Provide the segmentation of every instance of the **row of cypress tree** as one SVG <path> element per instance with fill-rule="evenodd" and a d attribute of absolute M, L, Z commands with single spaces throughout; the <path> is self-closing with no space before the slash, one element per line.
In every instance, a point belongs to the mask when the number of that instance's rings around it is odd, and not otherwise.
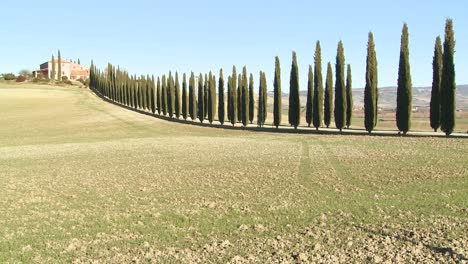
<path fill-rule="evenodd" d="M 253 123 L 255 107 L 254 88 L 254 74 L 248 75 L 246 67 L 238 75 L 235 65 L 227 81 L 226 101 L 223 69 L 220 70 L 218 81 L 212 71 L 204 75 L 200 73 L 197 78 L 192 71 L 187 83 L 187 76 L 183 74 L 181 91 L 178 73 L 160 76 L 155 80 L 154 76 L 133 76 L 109 64 L 105 72 L 101 72 L 92 63 L 90 77 L 90 87 L 112 100 L 128 106 L 168 116 L 172 118 L 197 119 L 202 123 L 207 120 L 211 123 L 217 118 L 222 125 L 227 119 L 233 125 L 239 122 L 244 126 Z M 322 77 L 321 43 L 317 40 L 313 67 L 309 64 L 308 75 L 306 105 L 304 110 L 307 125 L 318 129 L 323 125 L 329 128 L 333 115 L 336 129 L 349 128 L 352 122 L 353 103 L 351 66 L 345 64 L 344 48 L 342 41 L 338 43 L 335 67 L 335 83 L 333 84 L 332 64 L 328 62 L 324 88 Z M 430 108 L 431 127 L 436 131 L 440 127 L 448 136 L 454 130 L 455 95 L 455 74 L 453 61 L 454 39 L 452 20 L 448 19 L 446 23 L 444 47 L 443 53 L 440 36 L 436 40 L 433 63 L 433 84 Z M 405 134 L 411 129 L 412 97 L 412 89 L 409 58 L 408 27 L 405 22 L 402 32 L 398 76 L 396 122 L 399 130 Z M 377 60 L 373 33 L 369 31 L 367 49 L 366 72 L 366 83 L 364 91 L 364 126 L 370 134 L 378 122 L 378 79 Z M 288 120 L 289 124 L 296 129 L 300 124 L 302 108 L 300 103 L 298 66 L 296 53 L 293 51 L 290 78 Z M 282 114 L 281 68 L 279 58 L 276 56 L 273 89 L 273 124 L 276 128 L 281 124 Z M 265 73 L 261 71 L 259 75 L 257 106 L 257 126 L 264 126 L 267 115 L 267 84 Z"/>

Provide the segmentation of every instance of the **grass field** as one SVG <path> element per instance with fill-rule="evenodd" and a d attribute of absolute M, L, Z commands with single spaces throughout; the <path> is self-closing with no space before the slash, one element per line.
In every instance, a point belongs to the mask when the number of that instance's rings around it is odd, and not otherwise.
<path fill-rule="evenodd" d="M 468 143 L 466 139 L 442 138 L 416 138 L 278 134 L 207 128 L 168 122 L 129 111 L 105 102 L 86 89 L 32 85 L 4 85 L 0 86 L 0 263 L 33 262 L 44 263 L 67 262 L 97 262 L 120 263 L 136 262 L 199 263 L 340 262 L 464 262 L 468 257 Z"/>

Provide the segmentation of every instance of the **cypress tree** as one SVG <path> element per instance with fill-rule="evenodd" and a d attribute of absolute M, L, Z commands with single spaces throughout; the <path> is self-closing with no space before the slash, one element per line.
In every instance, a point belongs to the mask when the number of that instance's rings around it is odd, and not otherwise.
<path fill-rule="evenodd" d="M 140 109 L 145 110 L 146 106 L 146 93 L 144 83 L 144 77 L 142 76 L 138 79 L 138 83 L 140 98 Z"/>
<path fill-rule="evenodd" d="M 346 109 L 346 126 L 349 130 L 352 120 L 353 108 L 353 102 L 352 85 L 352 81 L 351 66 L 349 63 L 347 66 L 346 89 L 346 98 L 347 102 Z"/>
<path fill-rule="evenodd" d="M 441 39 L 439 35 L 436 39 L 434 50 L 433 65 L 433 78 L 431 95 L 430 108 L 430 122 L 431 128 L 433 128 L 435 133 L 437 130 L 440 126 L 441 114 L 440 104 L 441 98 L 440 98 L 442 67 L 442 48 Z"/>
<path fill-rule="evenodd" d="M 242 96 L 241 101 L 242 103 L 241 107 L 242 115 L 242 122 L 244 127 L 246 127 L 248 123 L 249 115 L 249 93 L 247 71 L 246 66 L 243 67 L 242 80 L 242 86 L 241 84 Z"/>
<path fill-rule="evenodd" d="M 213 103 L 216 98 L 216 95 L 213 90 L 214 90 L 214 82 L 213 80 L 214 76 L 213 76 L 211 70 L 209 74 L 208 87 L 208 106 L 207 104 L 208 112 L 208 120 L 211 125 L 214 119 L 214 105 Z"/>
<path fill-rule="evenodd" d="M 275 67 L 274 88 L 274 107 L 273 112 L 274 118 L 273 123 L 276 128 L 281 124 L 282 109 L 282 105 L 281 101 L 282 99 L 281 84 L 281 76 L 280 61 L 278 56 L 276 56 L 275 61 Z"/>
<path fill-rule="evenodd" d="M 152 111 L 152 100 L 151 81 L 151 77 L 148 75 L 147 74 L 144 84 L 146 88 L 147 100 L 147 107 L 149 111 Z"/>
<path fill-rule="evenodd" d="M 192 120 L 195 120 L 197 116 L 197 103 L 195 87 L 196 83 L 195 81 L 195 77 L 193 72 L 191 72 L 191 74 L 189 82 L 189 113 Z"/>
<path fill-rule="evenodd" d="M 296 130 L 300 122 L 300 111 L 301 109 L 299 95 L 299 80 L 297 60 L 296 54 L 297 53 L 293 52 L 290 79 L 290 86 L 289 99 L 290 103 L 289 108 L 290 115 L 289 116 L 289 122 Z"/>
<path fill-rule="evenodd" d="M 142 109 L 145 110 L 148 108 L 147 101 L 146 80 L 144 76 L 143 75 L 140 77 L 139 84 L 139 85 L 141 93 L 142 105 Z"/>
<path fill-rule="evenodd" d="M 222 126 L 224 123 L 225 116 L 224 97 L 224 86 L 223 71 L 224 70 L 220 69 L 220 73 L 218 85 L 218 119 Z"/>
<path fill-rule="evenodd" d="M 188 107 L 188 103 L 187 86 L 186 79 L 186 75 L 184 72 L 183 76 L 182 87 L 182 116 L 184 120 L 186 120 L 188 115 L 188 110 L 187 112 Z"/>
<path fill-rule="evenodd" d="M 335 99 L 334 116 L 336 128 L 342 131 L 342 129 L 345 125 L 346 111 L 347 109 L 345 79 L 345 63 L 344 50 L 343 45 L 341 40 L 338 45 L 337 51 L 336 62 L 336 68 L 335 72 L 336 76 L 335 91 Z"/>
<path fill-rule="evenodd" d="M 160 77 L 157 77 L 157 81 L 156 94 L 156 102 L 157 106 L 158 114 L 161 114 L 161 109 L 162 105 L 161 98 L 161 86 Z"/>
<path fill-rule="evenodd" d="M 455 127 L 455 112 L 456 108 L 455 99 L 456 94 L 455 71 L 454 59 L 455 43 L 453 27 L 453 23 L 452 19 L 447 19 L 445 29 L 445 38 L 443 46 L 444 47 L 443 52 L 442 61 L 443 59 L 442 75 L 441 84 L 441 130 L 448 136 L 452 133 Z"/>
<path fill-rule="evenodd" d="M 412 100 L 412 87 L 410 69 L 409 57 L 408 36 L 408 28 L 406 22 L 403 27 L 401 39 L 401 43 L 399 65 L 398 76 L 397 99 L 396 120 L 398 129 L 405 134 L 410 130 L 411 126 Z"/>
<path fill-rule="evenodd" d="M 324 106 L 324 123 L 327 128 L 328 128 L 331 122 L 331 118 L 333 113 L 333 80 L 331 63 L 329 62 L 327 66 L 327 70 L 325 87 Z"/>
<path fill-rule="evenodd" d="M 52 55 L 51 64 L 52 64 L 51 69 L 52 67 L 51 72 L 50 79 L 53 80 L 55 80 L 56 73 L 55 66 L 55 60 L 54 55 Z"/>
<path fill-rule="evenodd" d="M 314 94 L 313 109 L 312 113 L 313 117 L 313 125 L 317 131 L 322 124 L 323 110 L 323 104 L 324 100 L 323 95 L 322 69 L 321 52 L 320 42 L 317 40 L 315 53 L 314 58 Z"/>
<path fill-rule="evenodd" d="M 267 105 L 267 99 L 266 80 L 265 73 L 261 71 L 260 72 L 259 88 L 258 97 L 258 102 L 257 123 L 260 128 L 264 125 L 266 119 L 267 111 L 266 107 Z"/>
<path fill-rule="evenodd" d="M 156 111 L 155 94 L 155 80 L 153 75 L 151 78 L 151 81 L 149 85 L 150 89 L 151 106 L 151 110 L 154 115 Z"/>
<path fill-rule="evenodd" d="M 249 121 L 251 125 L 253 123 L 254 115 L 255 102 L 254 99 L 254 77 L 252 73 L 250 74 L 249 83 L 249 101 Z"/>
<path fill-rule="evenodd" d="M 80 59 L 78 58 L 77 64 L 80 65 L 81 63 L 80 64 Z"/>
<path fill-rule="evenodd" d="M 204 90 L 203 75 L 200 73 L 198 80 L 198 110 L 197 108 L 198 115 L 198 119 L 199 119 L 201 123 L 203 123 L 205 110 L 204 101 L 205 103 L 204 96 Z"/>
<path fill-rule="evenodd" d="M 58 51 L 58 64 L 57 68 L 58 74 L 57 72 L 58 76 L 57 74 L 58 78 L 58 81 L 62 81 L 62 76 L 61 61 L 61 54 L 59 49 Z"/>
<path fill-rule="evenodd" d="M 231 107 L 232 99 L 231 97 L 232 93 L 232 79 L 230 75 L 228 75 L 227 90 L 227 110 L 226 108 L 227 114 L 227 118 L 230 122 L 232 118 L 231 116 L 232 112 L 232 105 Z"/>
<path fill-rule="evenodd" d="M 162 109 L 163 115 L 166 116 L 167 114 L 167 84 L 166 77 L 164 74 L 162 77 L 162 82 L 161 97 Z"/>
<path fill-rule="evenodd" d="M 175 109 L 175 85 L 174 78 L 170 71 L 169 75 L 168 84 L 168 107 L 169 117 L 174 117 Z"/>
<path fill-rule="evenodd" d="M 377 61 L 373 36 L 373 32 L 369 32 L 368 39 L 367 53 L 366 70 L 366 82 L 364 94 L 364 120 L 366 131 L 368 131 L 370 134 L 377 124 L 378 102 L 378 88 Z"/>
<path fill-rule="evenodd" d="M 178 72 L 176 72 L 175 79 L 175 106 L 174 104 L 175 111 L 175 115 L 178 120 L 180 117 L 181 109 L 180 103 L 181 105 L 180 96 L 180 85 L 178 76 Z"/>
<path fill-rule="evenodd" d="M 236 82 L 237 78 L 236 68 L 237 67 L 233 66 L 233 70 L 230 83 L 231 88 L 230 103 L 230 120 L 232 125 L 234 126 L 237 120 L 237 97 L 236 86 L 237 86 Z"/>
<path fill-rule="evenodd" d="M 243 112 L 242 114 L 243 107 L 242 103 L 243 97 L 243 85 L 242 76 L 239 72 L 238 76 L 237 97 L 237 112 L 238 122 L 242 122 Z"/>
<path fill-rule="evenodd" d="M 211 105 L 212 111 L 212 117 L 214 121 L 217 113 L 217 104 L 216 87 L 216 77 L 213 73 L 212 77 L 211 82 L 211 93 L 210 91 L 211 98 L 210 102 L 212 106 Z"/>
<path fill-rule="evenodd" d="M 311 124 L 313 117 L 313 109 L 314 93 L 314 89 L 313 72 L 312 67 L 313 66 L 309 65 L 308 78 L 307 92 L 306 107 L 306 122 L 309 128 Z"/>
<path fill-rule="evenodd" d="M 208 98 L 209 94 L 209 82 L 211 79 L 211 75 L 209 79 L 207 74 L 205 74 L 204 85 L 204 104 L 204 114 L 205 120 L 208 116 L 208 108 L 209 102 Z"/>

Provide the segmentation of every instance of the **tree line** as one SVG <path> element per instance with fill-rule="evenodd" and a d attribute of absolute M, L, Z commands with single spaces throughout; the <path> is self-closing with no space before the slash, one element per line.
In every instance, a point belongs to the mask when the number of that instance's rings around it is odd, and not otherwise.
<path fill-rule="evenodd" d="M 147 75 L 135 76 L 110 64 L 102 72 L 92 62 L 90 70 L 90 87 L 111 100 L 136 109 L 145 110 L 172 118 L 198 120 L 202 123 L 206 120 L 211 124 L 216 118 L 222 125 L 228 122 L 233 126 L 240 122 L 244 127 L 254 122 L 256 109 L 257 126 L 264 127 L 268 112 L 267 80 L 264 72 L 260 71 L 258 77 L 258 88 L 255 87 L 255 76 L 244 67 L 239 74 L 235 65 L 225 81 L 222 68 L 217 77 L 211 72 L 196 76 L 192 71 L 188 77 L 184 72 L 180 81 L 178 72 L 156 77 Z M 333 116 L 336 129 L 349 128 L 352 123 L 353 105 L 352 74 L 351 65 L 345 63 L 344 46 L 342 40 L 338 42 L 335 66 L 335 81 L 333 81 L 333 70 L 331 62 L 327 62 L 325 86 L 323 84 L 321 51 L 320 41 L 316 41 L 314 64 L 309 66 L 308 71 L 307 92 L 305 108 L 305 119 L 307 126 L 314 126 L 317 130 L 322 126 L 330 127 Z M 455 86 L 454 48 L 455 44 L 452 19 L 447 19 L 445 29 L 445 38 L 442 48 L 441 37 L 436 38 L 433 61 L 433 80 L 430 107 L 430 123 L 435 132 L 439 127 L 447 136 L 452 133 L 455 125 Z M 412 88 L 409 57 L 409 35 L 407 23 L 402 29 L 398 74 L 396 124 L 399 131 L 405 134 L 411 129 L 412 97 Z M 364 98 L 364 123 L 366 131 L 370 133 L 377 127 L 378 116 L 378 77 L 377 58 L 373 33 L 369 32 L 368 36 Z M 293 51 L 290 75 L 289 94 L 288 123 L 296 129 L 300 126 L 302 110 L 299 93 L 299 78 L 297 56 Z M 279 57 L 276 57 L 273 84 L 273 125 L 277 128 L 282 124 L 282 107 L 281 66 Z M 257 89 L 257 98 L 254 97 Z"/>

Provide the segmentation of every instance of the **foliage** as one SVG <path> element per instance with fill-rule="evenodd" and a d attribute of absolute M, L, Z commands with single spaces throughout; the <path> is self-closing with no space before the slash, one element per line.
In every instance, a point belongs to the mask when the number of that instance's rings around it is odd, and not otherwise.
<path fill-rule="evenodd" d="M 437 36 L 434 49 L 434 53 L 432 65 L 433 67 L 433 74 L 431 95 L 430 106 L 430 125 L 432 129 L 436 132 L 440 126 L 441 114 L 440 104 L 441 100 L 440 96 L 441 90 L 442 66 L 442 47 L 441 40 L 440 36 Z"/>
<path fill-rule="evenodd" d="M 12 73 L 4 73 L 3 75 L 3 79 L 7 81 L 14 80 L 16 79 L 16 76 Z"/>
<path fill-rule="evenodd" d="M 353 98 L 352 83 L 352 79 L 351 66 L 349 63 L 347 66 L 346 89 L 346 99 L 347 103 L 346 108 L 346 126 L 348 130 L 351 125 L 352 121 L 353 109 Z"/>
<path fill-rule="evenodd" d="M 366 131 L 368 131 L 370 134 L 377 124 L 378 104 L 378 84 L 377 61 L 374 42 L 373 33 L 369 31 L 368 40 L 367 52 L 366 69 L 366 82 L 364 94 L 364 120 Z"/>
<path fill-rule="evenodd" d="M 273 118 L 273 124 L 277 129 L 280 124 L 281 124 L 282 110 L 282 104 L 281 99 L 282 101 L 281 82 L 281 74 L 280 61 L 278 56 L 276 56 L 275 61 L 275 65 L 274 82 L 273 87 L 274 85 L 274 97 Z"/>
<path fill-rule="evenodd" d="M 344 50 L 342 41 L 339 41 L 337 50 L 335 74 L 336 74 L 335 93 L 334 115 L 334 119 L 337 130 L 338 128 L 341 132 L 345 125 L 346 119 L 347 102 L 345 80 L 345 63 Z"/>
<path fill-rule="evenodd" d="M 323 101 L 324 103 L 323 92 L 322 70 L 321 49 L 320 43 L 318 40 L 316 43 L 316 48 L 314 58 L 314 94 L 313 109 L 312 113 L 313 117 L 313 125 L 317 131 L 322 124 L 323 112 Z"/>
<path fill-rule="evenodd" d="M 313 70 L 311 65 L 309 65 L 308 76 L 307 89 L 306 108 L 306 122 L 309 128 L 311 124 L 313 119 L 313 112 L 314 92 L 314 85 L 313 74 Z"/>
<path fill-rule="evenodd" d="M 289 105 L 289 122 L 296 130 L 300 123 L 300 110 L 301 110 L 299 94 L 299 77 L 297 61 L 297 57 L 295 52 L 293 52 L 292 57 L 292 61 L 290 77 L 290 82 Z"/>
<path fill-rule="evenodd" d="M 453 22 L 451 19 L 447 19 L 445 29 L 445 38 L 443 46 L 443 65 L 442 69 L 441 92 L 441 130 L 448 136 L 452 133 L 455 127 L 455 112 L 456 108 L 455 101 L 456 92 L 455 73 L 454 57 L 455 47 L 455 43 L 453 26 Z"/>
<path fill-rule="evenodd" d="M 332 67 L 330 61 L 327 65 L 327 70 L 325 87 L 324 106 L 324 123 L 327 128 L 330 126 L 331 122 L 331 118 L 333 114 L 333 82 Z"/>
<path fill-rule="evenodd" d="M 406 134 L 410 130 L 411 126 L 412 100 L 412 85 L 411 78 L 409 57 L 408 36 L 408 28 L 406 22 L 403 27 L 401 39 L 400 57 L 398 75 L 397 99 L 396 118 L 397 126 L 399 130 Z"/>

